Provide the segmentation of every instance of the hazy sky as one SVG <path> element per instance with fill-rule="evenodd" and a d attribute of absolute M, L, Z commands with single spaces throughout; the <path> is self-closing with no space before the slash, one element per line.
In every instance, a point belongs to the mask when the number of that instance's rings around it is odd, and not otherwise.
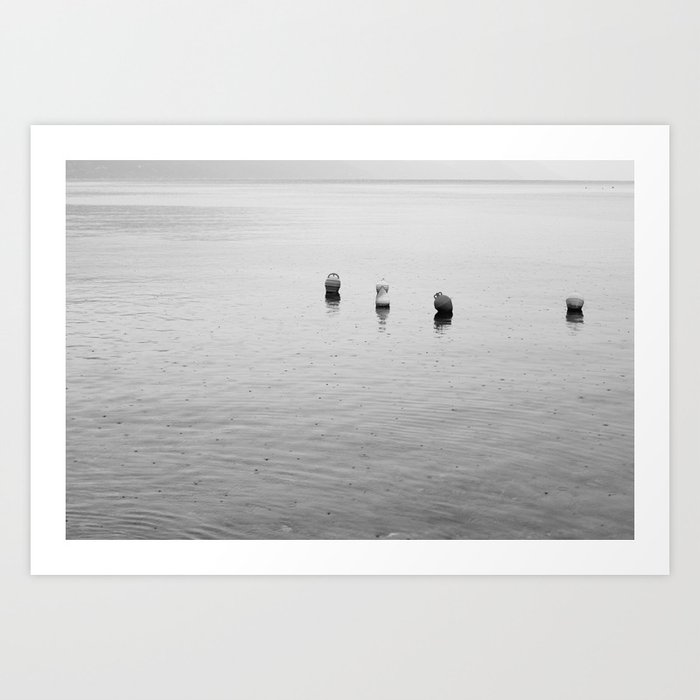
<path fill-rule="evenodd" d="M 633 161 L 222 161 L 126 161 L 67 161 L 67 179 L 166 180 L 208 180 L 212 179 L 251 180 L 344 180 L 348 179 L 411 180 L 574 180 L 633 181 Z"/>

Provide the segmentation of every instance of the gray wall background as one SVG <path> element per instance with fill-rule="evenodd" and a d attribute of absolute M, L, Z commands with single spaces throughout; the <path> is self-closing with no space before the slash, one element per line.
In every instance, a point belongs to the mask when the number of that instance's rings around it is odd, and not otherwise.
<path fill-rule="evenodd" d="M 444 0 L 134 1 L 111 3 L 26 1 L 5 3 L 0 28 L 0 192 L 2 196 L 0 251 L 3 332 L 0 337 L 1 410 L 0 473 L 0 682 L 3 696 L 13 700 L 248 698 L 577 698 L 695 698 L 697 693 L 698 621 L 698 387 L 697 272 L 700 247 L 698 202 L 700 30 L 698 4 L 685 1 L 566 0 L 466 2 Z M 29 125 L 33 123 L 474 123 L 670 123 L 672 133 L 672 576 L 665 578 L 269 578 L 29 577 L 29 563 L 29 291 Z"/>

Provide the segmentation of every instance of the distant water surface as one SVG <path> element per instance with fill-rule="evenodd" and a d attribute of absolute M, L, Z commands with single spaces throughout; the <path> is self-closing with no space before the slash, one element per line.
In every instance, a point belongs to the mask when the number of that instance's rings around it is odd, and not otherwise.
<path fill-rule="evenodd" d="M 422 539 L 633 538 L 633 192 L 632 183 L 338 182 L 95 182 L 70 180 L 67 201 L 67 537 L 97 539 L 337 539 L 414 538 Z M 434 320 L 433 294 L 439 290 L 451 296 L 456 310 L 450 323 Z M 374 285 L 383 275 L 390 283 L 391 310 L 374 310 Z M 585 295 L 584 318 L 566 318 L 564 299 L 573 291 Z M 340 301 L 325 300 L 323 281 L 333 271 L 342 279 Z"/>

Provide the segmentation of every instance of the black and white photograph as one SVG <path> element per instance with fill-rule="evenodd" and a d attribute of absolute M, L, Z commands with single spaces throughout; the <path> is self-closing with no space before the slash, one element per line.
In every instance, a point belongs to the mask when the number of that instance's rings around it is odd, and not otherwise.
<path fill-rule="evenodd" d="M 73 540 L 629 540 L 635 538 L 634 383 L 634 163 L 629 160 L 66 160 L 66 539 Z"/>
<path fill-rule="evenodd" d="M 700 452 L 700 325 L 698 167 L 700 160 L 700 3 L 607 1 L 322 0 L 98 3 L 30 1 L 3 6 L 2 231 L 3 332 L 0 336 L 4 436 L 0 441 L 2 570 L 0 695 L 16 700 L 695 700 L 697 694 Z"/>

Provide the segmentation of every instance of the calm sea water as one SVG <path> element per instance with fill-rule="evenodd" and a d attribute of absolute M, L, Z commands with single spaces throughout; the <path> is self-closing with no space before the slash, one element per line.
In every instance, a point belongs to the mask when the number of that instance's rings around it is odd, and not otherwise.
<path fill-rule="evenodd" d="M 344 539 L 405 538 L 632 538 L 633 531 L 633 188 L 622 183 L 328 182 L 71 182 L 67 188 L 67 538 L 161 538 Z M 450 294 L 456 310 L 450 324 L 434 321 L 433 293 Z M 583 322 L 567 321 L 564 300 L 574 290 L 586 297 Z M 391 310 L 379 314 L 374 308 L 375 284 L 383 275 L 390 284 Z M 324 278 L 335 271 L 342 279 L 340 302 L 324 299 Z"/>

